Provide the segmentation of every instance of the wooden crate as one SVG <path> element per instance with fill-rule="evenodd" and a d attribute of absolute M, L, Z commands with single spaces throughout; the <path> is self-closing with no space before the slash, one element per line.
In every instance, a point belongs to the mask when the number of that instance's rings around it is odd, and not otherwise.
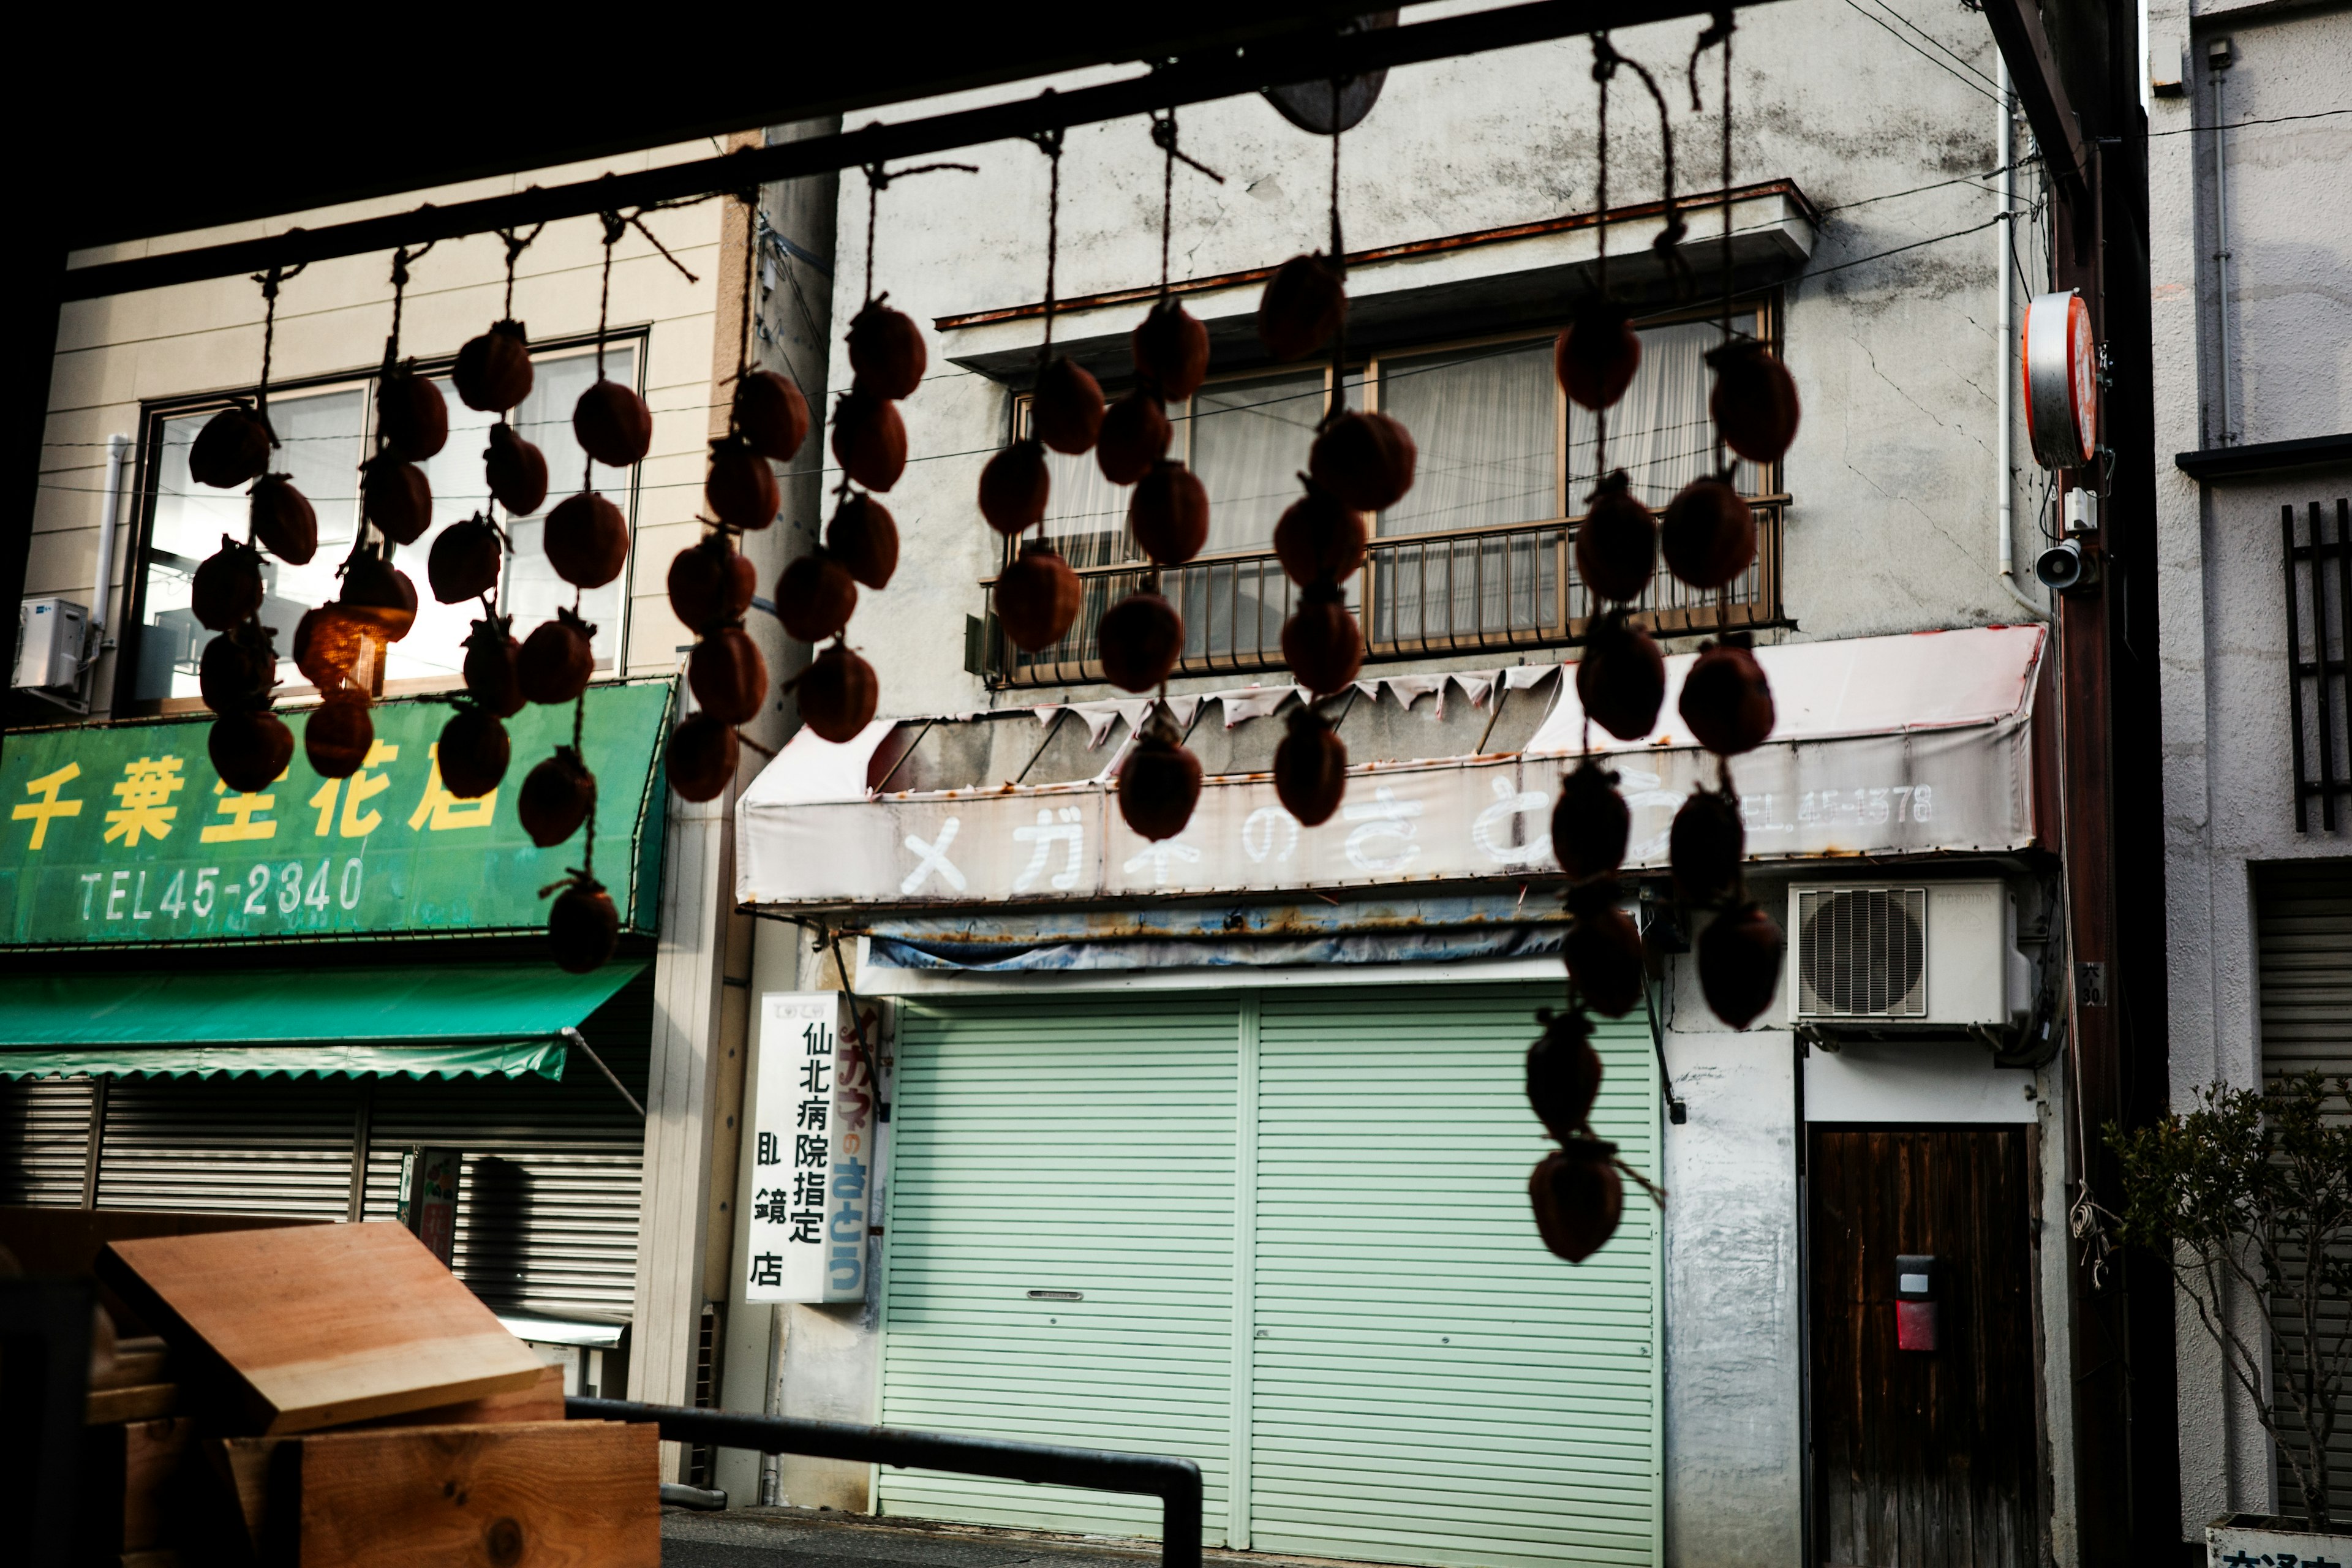
<path fill-rule="evenodd" d="M 109 1242 L 98 1257 L 96 1273 L 170 1342 L 184 1409 L 203 1411 L 213 1429 L 277 1435 L 309 1431 L 529 1389 L 540 1382 L 542 1363 L 414 1237 L 395 1223 L 376 1223 L 244 1231 Z"/>

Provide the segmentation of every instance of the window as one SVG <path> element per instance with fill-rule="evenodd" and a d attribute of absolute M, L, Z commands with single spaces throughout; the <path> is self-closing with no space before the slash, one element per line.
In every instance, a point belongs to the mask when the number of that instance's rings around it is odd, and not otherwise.
<path fill-rule="evenodd" d="M 138 587 L 140 628 L 130 698 L 146 703 L 197 699 L 199 660 L 211 635 L 189 610 L 194 571 L 228 538 L 242 541 L 247 531 L 246 494 L 196 485 L 188 474 L 188 448 L 219 404 L 159 412 L 149 416 L 150 521 Z M 340 568 L 360 527 L 359 467 L 369 454 L 372 379 L 273 392 L 268 415 L 280 441 L 272 469 L 288 473 L 316 510 L 320 542 L 314 557 L 299 567 L 263 555 L 266 597 L 260 619 L 276 632 L 281 691 L 308 687 L 291 661 L 292 635 L 303 613 L 335 597 Z M 395 562 L 417 585 L 420 611 L 409 635 L 388 650 L 386 682 L 445 683 L 460 678 L 464 639 L 481 610 L 477 603 L 444 605 L 433 597 L 424 566 L 440 530 L 490 505 L 480 464 L 493 416 L 464 406 L 444 377 L 438 381 L 449 410 L 450 436 L 442 451 L 424 465 L 434 493 L 434 521 L 425 536 L 398 551 Z M 517 430 L 544 452 L 551 468 L 548 508 L 576 490 L 587 459 L 571 432 L 571 408 L 596 375 L 593 350 L 540 351 L 532 395 L 509 416 Z M 499 608 L 515 618 L 518 637 L 572 602 L 573 588 L 555 576 L 541 546 L 542 514 L 502 521 L 512 543 Z M 582 614 L 598 628 L 593 646 L 599 670 L 614 667 L 620 646 L 625 572 L 614 584 L 582 595 Z M 635 473 L 597 468 L 595 489 L 630 513 Z M 606 347 L 606 375 L 627 385 L 635 380 L 638 347 L 625 342 Z"/>
<path fill-rule="evenodd" d="M 1372 560 L 1349 584 L 1373 658 L 1573 642 L 1594 606 L 1575 577 L 1569 545 L 1594 482 L 1596 417 L 1564 396 L 1552 372 L 1552 331 L 1377 354 L 1350 376 L 1349 401 L 1400 418 L 1418 447 L 1415 487 L 1399 504 L 1371 520 Z M 1210 535 L 1200 560 L 1161 575 L 1187 626 L 1182 670 L 1272 668 L 1296 591 L 1269 556 L 1274 526 L 1298 492 L 1317 427 L 1329 407 L 1329 368 L 1318 363 L 1216 379 L 1169 411 L 1176 430 L 1170 454 L 1190 465 L 1210 495 Z M 1716 463 L 1706 353 L 1721 340 L 1717 325 L 1704 319 L 1642 325 L 1643 361 L 1625 396 L 1607 413 L 1605 456 L 1609 468 L 1626 470 L 1635 496 L 1656 510 Z M 1140 562 L 1125 530 L 1126 491 L 1104 480 L 1093 458 L 1048 456 L 1054 490 L 1042 531 L 1084 577 L 1087 602 L 1066 643 L 1035 658 L 1003 649 L 1003 677 L 1030 682 L 1092 679 L 1094 624 L 1102 609 L 1141 581 Z M 1759 563 L 1723 597 L 1696 594 L 1662 574 L 1641 608 L 1662 631 L 1758 624 L 1777 617 L 1777 502 L 1759 518 Z M 1750 498 L 1765 498 L 1779 477 L 1736 459 L 1734 482 Z M 1751 306 L 1734 326 L 1770 341 L 1767 311 Z"/>

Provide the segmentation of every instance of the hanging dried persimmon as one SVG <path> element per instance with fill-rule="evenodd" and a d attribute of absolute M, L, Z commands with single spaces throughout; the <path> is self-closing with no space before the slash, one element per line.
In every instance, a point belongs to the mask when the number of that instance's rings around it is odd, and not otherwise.
<path fill-rule="evenodd" d="M 565 885 L 551 907 L 549 924 L 551 948 L 560 967 L 570 973 L 583 973 L 593 971 L 609 959 L 617 945 L 618 912 L 605 887 L 583 873 Z"/>
<path fill-rule="evenodd" d="M 1735 1029 L 1744 1029 L 1769 1006 L 1780 981 L 1785 943 L 1781 929 L 1752 900 L 1718 914 L 1696 940 L 1697 968 L 1703 994 L 1711 1011 Z"/>
<path fill-rule="evenodd" d="M 593 628 L 567 606 L 558 608 L 556 618 L 541 624 L 523 642 L 517 663 L 520 689 L 529 701 L 547 706 L 576 701 L 593 674 Z"/>
<path fill-rule="evenodd" d="M 257 551 L 224 534 L 220 550 L 199 564 L 191 580 L 190 611 L 202 625 L 211 630 L 223 631 L 257 612 L 264 601 L 265 586 Z"/>
<path fill-rule="evenodd" d="M 705 498 L 713 516 L 724 526 L 744 531 L 757 531 L 772 526 L 781 504 L 781 489 L 769 460 L 739 434 L 712 441 L 710 464 L 705 485 Z"/>
<path fill-rule="evenodd" d="M 518 816 L 529 835 L 539 847 L 551 847 L 570 838 L 587 819 L 596 791 L 595 780 L 574 750 L 566 744 L 534 766 L 524 781 L 518 798 Z"/>
<path fill-rule="evenodd" d="M 453 795 L 462 799 L 478 799 L 494 790 L 503 780 L 510 761 L 510 740 L 499 718 L 475 708 L 460 707 L 444 726 L 436 744 L 436 758 L 445 785 Z"/>
<path fill-rule="evenodd" d="M 767 689 L 767 668 L 756 644 L 740 625 L 722 625 L 703 634 L 688 658 L 688 686 L 704 711 L 730 725 L 746 722 L 760 712 Z"/>
<path fill-rule="evenodd" d="M 199 684 L 202 701 L 215 714 L 250 712 L 269 707 L 277 660 L 269 631 L 248 618 L 228 627 L 208 642 L 201 657 Z"/>
<path fill-rule="evenodd" d="M 777 614 L 788 635 L 801 641 L 814 643 L 838 635 L 845 626 L 856 605 L 859 590 L 845 565 L 825 550 L 818 549 L 793 560 L 779 577 L 776 592 Z"/>
<path fill-rule="evenodd" d="M 1638 370 L 1643 352 L 1640 337 L 1623 309 L 1597 293 L 1579 301 L 1569 326 L 1556 338 L 1554 353 L 1556 376 L 1565 393 L 1579 405 L 1595 412 L 1613 406 L 1627 390 Z"/>
<path fill-rule="evenodd" d="M 1303 590 L 1297 609 L 1283 627 L 1281 644 L 1285 662 L 1306 689 L 1318 697 L 1335 694 L 1353 681 L 1361 667 L 1364 650 L 1360 629 L 1339 586 L 1323 583 Z"/>
<path fill-rule="evenodd" d="M 831 448 L 850 479 L 869 490 L 888 492 L 903 473 L 908 455 L 905 426 L 894 403 L 873 394 L 855 389 L 841 395 L 835 406 Z"/>
<path fill-rule="evenodd" d="M 291 731 L 275 714 L 265 710 L 222 714 L 214 721 L 207 736 L 207 752 L 218 775 L 230 790 L 250 795 L 266 789 L 287 771 L 294 745 Z"/>
<path fill-rule="evenodd" d="M 1082 583 L 1066 560 L 1040 539 L 1025 542 L 1015 559 L 1005 566 L 995 584 L 992 602 L 1007 637 L 1024 652 L 1041 653 L 1062 640 L 1076 619 L 1085 597 Z"/>
<path fill-rule="evenodd" d="M 1310 448 L 1309 478 L 1349 507 L 1363 512 L 1379 511 L 1395 504 L 1410 490 L 1414 479 L 1417 458 L 1415 443 L 1402 423 L 1382 414 L 1344 409 L 1325 425 Z"/>
<path fill-rule="evenodd" d="M 1677 578 L 1698 589 L 1714 590 L 1727 586 L 1746 572 L 1756 557 L 1757 528 L 1752 510 L 1726 477 L 1708 475 L 1690 481 L 1668 504 L 1659 533 L 1665 563 Z"/>
<path fill-rule="evenodd" d="M 983 517 L 993 530 L 1008 537 L 1015 537 L 1041 521 L 1050 500 L 1050 476 L 1042 443 L 1033 440 L 1017 441 L 997 452 L 982 469 L 977 501 Z"/>
<path fill-rule="evenodd" d="M 1713 903 L 1728 896 L 1738 889 L 1744 853 L 1744 829 L 1736 798 L 1700 787 L 1694 792 L 1678 810 L 1669 832 L 1669 860 L 1676 891 L 1685 900 L 1698 904 Z"/>
<path fill-rule="evenodd" d="M 1178 612 L 1161 594 L 1147 589 L 1130 594 L 1103 612 L 1097 623 L 1097 640 L 1105 679 L 1129 692 L 1144 692 L 1164 682 L 1182 654 L 1185 629 Z"/>
<path fill-rule="evenodd" d="M 756 595 L 757 571 L 752 562 L 733 548 L 726 534 L 716 531 L 674 556 L 666 583 L 670 605 L 683 626 L 698 634 L 724 623 L 739 619 L 749 608 Z"/>
<path fill-rule="evenodd" d="M 324 778 L 344 779 L 359 769 L 373 742 L 373 728 L 366 694 L 346 690 L 330 691 L 324 703 L 310 714 L 304 727 L 303 742 L 306 757 L 313 771 Z"/>
<path fill-rule="evenodd" d="M 478 513 L 445 529 L 436 539 L 427 556 L 427 583 L 438 603 L 454 604 L 485 595 L 495 589 L 503 563 L 505 542 L 499 531 L 485 515 Z"/>
<path fill-rule="evenodd" d="M 584 590 L 601 587 L 618 578 L 625 563 L 630 541 L 626 521 L 619 507 L 600 494 L 586 490 L 566 498 L 549 513 L 542 527 L 541 546 L 550 565 L 566 582 Z"/>
<path fill-rule="evenodd" d="M 1138 375 L 1168 402 L 1181 402 L 1190 397 L 1204 379 L 1212 353 L 1206 327 L 1173 299 L 1163 295 L 1134 331 L 1131 339 L 1131 353 Z"/>
<path fill-rule="evenodd" d="M 1197 476 L 1180 461 L 1163 460 L 1153 465 L 1136 484 L 1130 496 L 1128 521 L 1136 544 L 1150 561 L 1163 566 L 1180 565 L 1194 558 L 1205 544 L 1209 530 L 1209 505 L 1206 491 Z"/>
<path fill-rule="evenodd" d="M 877 591 L 885 589 L 895 574 L 900 549 L 899 536 L 892 515 L 878 500 L 862 492 L 851 491 L 844 495 L 824 531 L 825 549 L 860 585 Z"/>
<path fill-rule="evenodd" d="M 844 744 L 856 738 L 873 720 L 878 703 L 878 679 L 870 663 L 838 641 L 823 649 L 790 687 L 797 696 L 802 719 L 808 728 L 828 742 Z"/>
<path fill-rule="evenodd" d="M 869 299 L 851 322 L 845 343 L 856 389 L 884 399 L 903 400 L 918 390 L 928 365 L 928 352 L 919 326 L 909 315 L 886 305 L 888 291 Z"/>
<path fill-rule="evenodd" d="M 1768 738 L 1776 721 L 1776 710 L 1768 679 L 1749 647 L 1745 634 L 1732 633 L 1717 641 L 1702 643 L 1697 658 L 1685 677 L 1678 706 L 1682 717 L 1702 746 L 1722 757 L 1753 750 Z"/>
<path fill-rule="evenodd" d="M 740 749 L 734 727 L 706 712 L 688 716 L 672 732 L 666 752 L 666 769 L 670 786 L 685 800 L 700 803 L 717 798 L 732 780 L 739 767 Z"/>
<path fill-rule="evenodd" d="M 1300 586 L 1343 581 L 1360 569 L 1366 556 L 1369 534 L 1363 515 L 1302 474 L 1306 493 L 1285 510 L 1274 530 L 1272 546 L 1287 576 Z"/>
<path fill-rule="evenodd" d="M 1707 353 L 1706 359 L 1717 371 L 1717 382 L 1710 397 L 1710 411 L 1726 444 L 1741 456 L 1760 464 L 1778 460 L 1792 443 L 1801 415 L 1795 383 L 1784 365 L 1762 344 L 1750 340 L 1732 340 Z"/>
<path fill-rule="evenodd" d="M 254 537 L 272 554 L 292 565 L 306 564 L 314 557 L 318 543 L 318 529 L 314 508 L 285 474 L 264 474 L 255 480 L 249 493 L 249 521 Z"/>
<path fill-rule="evenodd" d="M 1577 529 L 1573 552 L 1579 575 L 1596 594 L 1606 599 L 1630 603 L 1639 598 L 1654 575 L 1658 552 L 1659 530 L 1648 509 L 1632 496 L 1627 474 L 1621 468 L 1606 476 L 1588 500 L 1588 514 Z"/>
<path fill-rule="evenodd" d="M 1102 419 L 1096 449 L 1097 465 L 1106 479 L 1116 485 L 1135 484 L 1158 462 L 1165 458 L 1174 432 L 1158 395 L 1144 386 L 1137 386 L 1111 405 Z"/>
<path fill-rule="evenodd" d="M 1321 253 L 1296 256 L 1277 268 L 1265 286 L 1256 317 L 1257 335 L 1276 360 L 1286 361 L 1299 359 L 1330 342 L 1344 325 L 1349 302 L 1340 271 Z"/>
<path fill-rule="evenodd" d="M 467 408 L 503 415 L 520 405 L 528 397 L 536 381 L 527 334 L 521 323 L 503 319 L 461 347 L 451 371 L 451 384 Z"/>
<path fill-rule="evenodd" d="M 1545 1030 L 1529 1047 L 1525 1058 L 1525 1089 L 1529 1104 L 1550 1134 L 1565 1144 L 1589 1133 L 1589 1120 L 1603 1075 L 1603 1065 L 1591 1042 L 1593 1025 L 1581 1008 L 1556 1011 L 1544 1007 L 1536 1014 Z"/>
<path fill-rule="evenodd" d="M 1619 740 L 1636 741 L 1645 738 L 1655 726 L 1664 692 L 1664 658 L 1653 638 L 1616 609 L 1593 618 L 1576 671 L 1576 689 L 1584 714 Z"/>
<path fill-rule="evenodd" d="M 448 418 L 446 402 L 436 384 L 415 372 L 414 364 L 387 371 L 378 378 L 376 408 L 379 435 L 391 452 L 411 463 L 421 463 L 438 454 L 448 438 Z"/>
<path fill-rule="evenodd" d="M 461 668 L 467 691 L 481 710 L 501 719 L 511 716 L 526 705 L 520 675 L 520 646 L 509 633 L 509 617 L 492 616 L 475 622 L 465 642 L 467 652 Z"/>
<path fill-rule="evenodd" d="M 517 434 L 510 426 L 502 423 L 490 427 L 484 457 L 487 480 L 492 498 L 512 516 L 527 517 L 536 513 L 544 503 L 549 486 L 548 466 L 541 449 Z"/>
<path fill-rule="evenodd" d="M 1189 822 L 1202 786 L 1202 772 L 1199 761 L 1181 743 L 1181 740 L 1164 705 L 1158 705 L 1136 736 L 1120 766 L 1117 780 L 1118 809 L 1128 826 L 1145 839 L 1159 841 L 1177 837 Z"/>
<path fill-rule="evenodd" d="M 1529 1180 L 1530 1203 L 1539 1236 L 1549 1249 L 1566 1261 L 1578 1264 L 1598 1252 L 1618 1227 L 1622 1211 L 1622 1184 L 1611 1161 L 1616 1146 L 1597 1140 L 1579 1139 L 1538 1162 Z"/>
<path fill-rule="evenodd" d="M 188 460 L 192 479 L 211 488 L 232 489 L 258 478 L 267 468 L 273 442 L 268 426 L 254 406 L 241 400 L 210 418 L 191 445 Z"/>
<path fill-rule="evenodd" d="M 1562 870 L 1573 880 L 1581 881 L 1614 873 L 1622 863 L 1630 836 L 1631 812 L 1616 788 L 1617 777 L 1590 757 L 1566 776 L 1549 824 L 1554 855 Z"/>
<path fill-rule="evenodd" d="M 1602 878 L 1570 888 L 1567 902 L 1572 919 L 1562 946 L 1569 972 L 1584 999 L 1594 1010 L 1609 1016 L 1621 1016 L 1641 1004 L 1646 981 L 1642 941 L 1638 927 L 1619 904 L 1620 888 L 1614 878 Z"/>
<path fill-rule="evenodd" d="M 1286 735 L 1276 747 L 1272 773 L 1277 797 L 1283 805 L 1303 826 L 1318 826 L 1336 813 L 1345 795 L 1348 752 L 1334 726 L 1318 714 L 1311 703 L 1303 703 L 1287 715 Z"/>
<path fill-rule="evenodd" d="M 804 396 L 793 382 L 771 369 L 750 371 L 739 380 L 732 404 L 732 416 L 737 431 L 756 454 L 778 461 L 791 461 L 804 444 L 813 417 Z"/>
<path fill-rule="evenodd" d="M 389 452 L 369 461 L 362 486 L 362 515 L 395 544 L 411 544 L 426 531 L 432 522 L 433 502 L 429 479 L 423 468 Z"/>
<path fill-rule="evenodd" d="M 1039 373 L 1031 405 L 1032 427 L 1037 438 L 1049 447 L 1066 455 L 1082 455 L 1094 447 L 1106 414 L 1105 399 L 1097 381 L 1088 371 L 1066 356 L 1055 356 Z"/>
<path fill-rule="evenodd" d="M 593 460 L 609 467 L 625 468 L 642 460 L 650 447 L 652 420 L 649 409 L 634 390 L 602 377 L 583 391 L 573 410 L 572 426 L 576 441 Z"/>

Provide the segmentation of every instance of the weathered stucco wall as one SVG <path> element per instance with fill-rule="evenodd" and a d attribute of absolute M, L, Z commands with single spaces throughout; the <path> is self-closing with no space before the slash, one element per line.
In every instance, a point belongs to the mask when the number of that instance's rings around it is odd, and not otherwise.
<path fill-rule="evenodd" d="M 1808 276 L 1787 289 L 1786 341 L 1807 413 L 1785 470 L 1791 493 L 1784 605 L 1809 638 L 2017 620 L 2022 612 L 1997 579 L 1995 437 L 1997 236 L 1990 229 L 1847 268 L 1861 258 L 1990 222 L 2000 197 L 1974 182 L 1997 163 L 1992 47 L 1979 20 L 1958 10 L 1920 22 L 1986 80 L 1931 63 L 1832 0 L 1791 0 L 1742 14 L 1737 43 L 1735 182 L 1791 179 L 1826 216 Z M 1349 248 L 1401 244 L 1589 210 L 1593 206 L 1591 51 L 1580 38 L 1395 70 L 1372 114 L 1343 141 L 1342 204 Z M 850 637 L 878 667 L 884 712 L 931 712 L 985 706 L 982 684 L 962 669 L 962 616 L 978 613 L 997 548 L 971 500 L 979 469 L 1007 431 L 1006 389 L 946 362 L 935 332 L 930 378 L 903 407 L 913 461 L 888 500 L 910 547 L 890 590 L 866 597 Z M 958 154 L 982 173 L 929 174 L 894 186 L 882 196 L 873 286 L 919 320 L 1033 301 L 1043 296 L 1047 161 L 1027 144 L 999 142 Z M 1171 266 L 1178 279 L 1269 265 L 1324 242 L 1329 150 L 1253 97 L 1184 110 L 1182 146 L 1226 176 L 1223 184 L 1178 170 Z M 1161 162 L 1140 121 L 1073 129 L 1063 165 L 1059 295 L 1067 298 L 1157 281 Z M 1708 110 L 1692 117 L 1683 73 L 1696 23 L 1620 30 L 1615 45 L 1656 71 L 1676 112 L 1679 184 L 1687 191 L 1718 184 L 1714 57 L 1699 72 Z M 1657 114 L 1636 81 L 1622 74 L 1612 95 L 1612 205 L 1654 200 L 1659 188 Z M 861 302 L 866 191 L 855 175 L 843 181 L 836 336 Z M 894 119 L 975 100 L 907 106 Z M 846 384 L 846 363 L 835 347 L 835 384 Z"/>
<path fill-rule="evenodd" d="M 2150 49 L 2189 53 L 2189 94 L 2153 100 L 2150 123 L 2151 258 L 2162 649 L 2171 1074 L 2176 1106 L 2215 1079 L 2247 1086 L 2260 1078 L 2255 914 L 2250 863 L 2352 852 L 2352 832 L 2294 831 L 2281 508 L 2352 494 L 2352 469 L 2309 469 L 2275 479 L 2199 484 L 2172 465 L 2173 453 L 2352 431 L 2352 235 L 2341 219 L 2352 201 L 2352 119 L 2276 120 L 2351 104 L 2340 66 L 2352 53 L 2352 16 L 2337 9 L 2160 3 L 2150 9 Z M 2183 1532 L 2192 1534 L 2219 1513 L 2273 1506 L 2273 1467 L 2251 1402 L 2231 1383 L 2191 1306 L 2177 1308 Z M 2230 38 L 2232 60 L 2222 75 L 2228 192 L 2227 235 L 2216 229 L 2213 77 L 2207 45 Z M 2221 341 L 2216 250 L 2228 248 L 2229 341 Z M 2257 1331 L 2258 1308 L 2238 1302 L 2241 1330 Z M 2221 403 L 2225 376 L 2230 407 L 2226 440 Z"/>

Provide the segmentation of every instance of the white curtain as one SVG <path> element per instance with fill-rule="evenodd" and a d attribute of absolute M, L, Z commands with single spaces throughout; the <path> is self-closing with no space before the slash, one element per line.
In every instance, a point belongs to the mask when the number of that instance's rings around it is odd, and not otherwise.
<path fill-rule="evenodd" d="M 1560 515 L 1558 471 L 1558 390 L 1552 374 L 1549 342 L 1386 359 L 1380 364 L 1381 409 L 1406 425 L 1418 451 L 1415 485 L 1403 500 L 1380 516 L 1381 535 L 1412 534 L 1541 520 Z"/>
<path fill-rule="evenodd" d="M 1268 547 L 1279 515 L 1302 493 L 1297 474 L 1306 468 L 1314 433 L 1326 410 L 1325 372 L 1320 368 L 1204 385 L 1195 395 L 1178 444 L 1190 436 L 1191 465 L 1207 489 L 1210 506 L 1210 531 L 1203 554 Z"/>
<path fill-rule="evenodd" d="M 1722 341 L 1718 329 L 1709 322 L 1685 322 L 1640 330 L 1643 355 L 1634 379 L 1618 404 L 1607 411 L 1606 465 L 1627 471 L 1634 496 L 1653 508 L 1663 508 L 1685 483 L 1714 468 L 1714 433 L 1708 405 L 1714 377 L 1703 356 Z M 1570 403 L 1570 512 L 1581 514 L 1596 480 L 1594 414 Z M 1755 494 L 1759 479 L 1754 464 L 1738 459 L 1735 484 L 1746 494 Z"/>

